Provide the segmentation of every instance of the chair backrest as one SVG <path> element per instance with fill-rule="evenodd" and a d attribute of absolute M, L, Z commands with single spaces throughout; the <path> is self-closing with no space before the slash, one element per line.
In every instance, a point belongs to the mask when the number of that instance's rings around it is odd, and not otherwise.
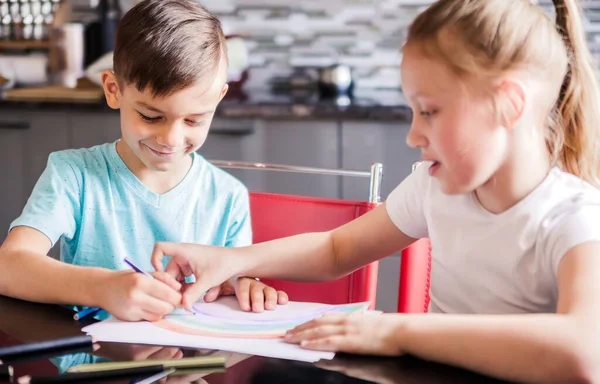
<path fill-rule="evenodd" d="M 250 205 L 254 244 L 297 234 L 312 232 L 328 231 L 350 222 L 379 205 L 382 170 L 382 164 L 373 164 L 370 172 L 316 168 L 269 164 L 211 160 L 213 164 L 226 168 L 259 169 L 275 171 L 294 172 L 332 175 L 370 177 L 369 201 L 355 201 L 258 192 L 250 192 Z M 371 308 L 375 308 L 378 262 L 374 262 L 338 280 L 319 283 L 304 283 L 276 280 L 262 280 L 275 288 L 283 290 L 290 296 L 290 300 L 320 302 L 330 304 L 340 304 L 371 301 Z"/>
<path fill-rule="evenodd" d="M 397 312 L 402 313 L 420 313 L 427 312 L 430 299 L 429 295 L 430 283 L 431 259 L 431 249 L 429 239 L 424 238 L 417 241 L 403 250 L 401 254 L 400 275 Z"/>
<path fill-rule="evenodd" d="M 427 312 L 430 299 L 429 293 L 430 287 L 431 257 L 431 247 L 429 239 L 424 238 L 417 241 L 403 250 L 401 254 L 400 275 L 398 302 L 397 311 L 401 313 L 420 313 Z M 413 166 L 413 172 L 420 163 L 420 162 L 416 162 Z"/>
<path fill-rule="evenodd" d="M 265 193 L 251 192 L 250 201 L 254 243 L 258 243 L 297 234 L 331 230 L 357 218 L 367 212 L 376 207 L 379 203 L 360 202 Z M 374 309 L 376 294 L 378 263 L 374 262 L 338 280 L 318 283 L 303 283 L 275 280 L 263 280 L 266 284 L 285 291 L 292 301 L 316 301 L 331 304 L 342 304 L 346 303 L 370 301 Z"/>

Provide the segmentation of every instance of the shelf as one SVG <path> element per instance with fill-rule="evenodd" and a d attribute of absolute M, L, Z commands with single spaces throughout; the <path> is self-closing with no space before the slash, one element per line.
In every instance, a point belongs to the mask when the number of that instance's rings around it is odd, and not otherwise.
<path fill-rule="evenodd" d="M 48 48 L 51 46 L 49 40 L 24 40 L 4 41 L 0 40 L 0 49 L 16 49 L 39 48 Z"/>

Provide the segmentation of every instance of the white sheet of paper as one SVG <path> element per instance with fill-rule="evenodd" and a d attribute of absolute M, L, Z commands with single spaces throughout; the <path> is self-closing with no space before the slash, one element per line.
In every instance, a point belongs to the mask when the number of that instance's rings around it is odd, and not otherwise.
<path fill-rule="evenodd" d="M 206 349 L 214 349 L 268 357 L 309 362 L 315 362 L 321 359 L 330 359 L 334 358 L 334 353 L 305 350 L 296 345 L 286 343 L 281 339 L 256 339 L 222 338 L 181 334 L 157 327 L 148 322 L 123 322 L 112 318 L 83 328 L 83 331 L 94 336 L 98 341 L 173 346 Z"/>
<path fill-rule="evenodd" d="M 98 341 L 173 346 L 208 349 L 215 349 L 246 354 L 310 362 L 334 358 L 334 353 L 311 351 L 292 344 L 286 343 L 280 338 L 256 338 L 210 336 L 180 332 L 173 328 L 163 327 L 147 322 L 123 322 L 112 318 L 83 328 L 84 332 L 94 335 Z M 368 307 L 368 303 L 359 303 L 339 306 L 306 302 L 290 302 L 285 305 L 278 306 L 276 310 L 259 313 L 245 312 L 240 309 L 236 297 L 226 296 L 212 303 L 199 302 L 194 306 L 196 314 L 183 310 L 177 310 L 171 315 L 180 316 L 198 316 L 199 325 L 212 324 L 232 330 L 224 333 L 235 334 L 237 329 L 245 325 L 261 323 L 261 328 L 267 327 L 265 333 L 274 333 L 270 330 L 281 330 L 282 326 L 286 329 L 318 317 L 331 310 L 344 312 L 349 311 L 365 311 Z"/>

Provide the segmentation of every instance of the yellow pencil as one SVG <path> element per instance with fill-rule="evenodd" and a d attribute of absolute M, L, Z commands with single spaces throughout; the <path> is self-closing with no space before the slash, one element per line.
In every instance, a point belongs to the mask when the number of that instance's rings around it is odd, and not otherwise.
<path fill-rule="evenodd" d="M 131 368 L 148 366 L 163 365 L 164 369 L 171 368 L 181 369 L 202 368 L 217 368 L 224 367 L 226 360 L 224 356 L 202 356 L 200 357 L 191 357 L 172 360 L 173 359 L 155 360 L 132 361 L 108 362 L 92 364 L 83 364 L 68 368 L 66 372 L 96 372 L 108 370 Z"/>

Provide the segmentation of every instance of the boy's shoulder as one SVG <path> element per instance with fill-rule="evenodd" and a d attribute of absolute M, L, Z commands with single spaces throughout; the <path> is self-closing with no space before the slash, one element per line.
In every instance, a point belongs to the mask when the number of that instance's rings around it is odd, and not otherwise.
<path fill-rule="evenodd" d="M 194 156 L 194 162 L 198 162 L 197 173 L 196 177 L 200 179 L 201 184 L 221 193 L 228 191 L 235 194 L 243 193 L 244 194 L 248 193 L 248 190 L 244 183 L 234 176 L 225 170 L 213 164 L 199 153 L 195 151 Z"/>
<path fill-rule="evenodd" d="M 106 164 L 108 151 L 111 145 L 115 145 L 115 143 L 106 143 L 87 148 L 67 149 L 57 151 L 50 153 L 48 160 L 49 165 L 60 168 L 68 166 L 74 170 L 79 170 L 84 171 L 100 164 Z"/>

